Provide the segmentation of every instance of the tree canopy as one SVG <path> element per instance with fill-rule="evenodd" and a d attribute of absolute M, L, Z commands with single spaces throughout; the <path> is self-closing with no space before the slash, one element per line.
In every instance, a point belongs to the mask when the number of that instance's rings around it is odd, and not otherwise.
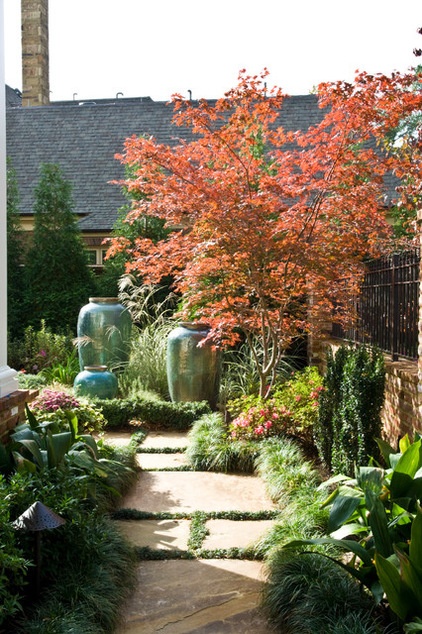
<path fill-rule="evenodd" d="M 404 118 L 422 107 L 422 96 L 411 89 L 415 74 L 358 75 L 354 83 L 321 84 L 317 93 L 323 116 L 320 123 L 304 131 L 285 131 L 278 120 L 285 96 L 279 88 L 268 89 L 266 69 L 257 77 L 240 72 L 238 85 L 215 103 L 188 101 L 177 95 L 173 96 L 174 124 L 192 129 L 193 140 L 164 145 L 152 138 L 129 137 L 119 158 L 130 170 L 130 177 L 122 182 L 135 199 L 126 219 L 129 223 L 142 216 L 160 217 L 172 231 L 160 242 L 141 237 L 130 243 L 115 237 L 110 253 L 126 250 L 130 258 L 126 269 L 141 273 L 147 283 L 158 283 L 163 276 L 173 276 L 175 289 L 183 296 L 182 317 L 209 322 L 211 340 L 230 346 L 244 336 L 254 351 L 261 378 L 261 395 L 265 395 L 283 353 L 297 334 L 318 331 L 328 310 L 340 321 L 351 316 L 351 302 L 363 270 L 363 261 L 380 253 L 392 233 L 385 214 L 385 175 L 393 173 L 400 179 L 411 169 L 416 178 L 406 181 L 399 195 L 403 205 L 411 205 L 411 191 L 420 181 L 420 163 L 402 144 L 402 151 L 389 152 L 385 140 Z"/>

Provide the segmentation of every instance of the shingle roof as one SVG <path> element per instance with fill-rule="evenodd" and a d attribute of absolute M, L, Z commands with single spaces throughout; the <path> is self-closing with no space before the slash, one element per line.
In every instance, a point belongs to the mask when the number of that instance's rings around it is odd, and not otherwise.
<path fill-rule="evenodd" d="M 133 134 L 152 133 L 161 142 L 170 142 L 174 132 L 170 123 L 171 109 L 166 103 L 140 99 L 126 102 L 121 100 L 93 105 L 53 105 L 38 107 L 7 108 L 7 154 L 16 173 L 20 198 L 20 209 L 22 213 L 31 213 L 33 206 L 33 192 L 40 176 L 39 168 L 42 163 L 55 163 L 61 167 L 64 177 L 71 182 L 75 213 L 88 215 L 80 221 L 80 229 L 86 231 L 109 230 L 115 221 L 118 209 L 126 202 L 118 186 L 109 184 L 110 180 L 121 178 L 124 174 L 123 168 L 114 156 L 123 149 L 124 140 Z"/>
<path fill-rule="evenodd" d="M 119 187 L 108 182 L 125 176 L 123 166 L 114 158 L 115 154 L 122 151 L 125 139 L 133 135 L 152 134 L 159 142 L 173 144 L 177 138 L 191 139 L 191 132 L 172 125 L 173 108 L 165 102 L 154 102 L 148 97 L 129 99 L 99 100 L 95 102 L 60 102 L 38 107 L 17 107 L 10 93 L 13 102 L 7 102 L 7 154 L 16 173 L 19 190 L 21 213 L 32 213 L 33 203 L 33 192 L 40 175 L 39 168 L 42 163 L 60 164 L 64 177 L 72 183 L 75 213 L 81 215 L 80 226 L 81 231 L 109 231 L 116 220 L 118 210 L 126 201 Z M 305 129 L 320 121 L 322 115 L 315 95 L 286 97 L 281 111 L 280 122 L 286 130 Z"/>
<path fill-rule="evenodd" d="M 5 86 L 6 90 L 5 94 L 6 100 L 6 107 L 16 107 L 21 106 L 21 92 L 17 89 L 13 89 L 7 85 Z"/>

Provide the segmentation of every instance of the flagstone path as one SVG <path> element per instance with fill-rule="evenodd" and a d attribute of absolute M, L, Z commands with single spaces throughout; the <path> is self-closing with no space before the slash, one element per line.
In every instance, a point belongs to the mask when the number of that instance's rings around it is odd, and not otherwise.
<path fill-rule="evenodd" d="M 137 583 L 130 601 L 126 607 L 124 622 L 115 634 L 269 634 L 271 631 L 259 609 L 260 595 L 264 578 L 264 571 L 262 562 L 238 559 L 182 558 L 191 554 L 188 544 L 190 533 L 191 519 L 179 518 L 162 519 L 153 515 L 151 519 L 125 519 L 116 520 L 120 530 L 137 548 L 145 548 L 164 557 L 154 560 L 143 560 L 138 563 Z M 157 514 L 189 515 L 199 510 L 205 513 L 231 511 L 249 512 L 274 510 L 274 506 L 267 496 L 262 481 L 256 476 L 173 470 L 186 464 L 183 449 L 188 443 L 186 433 L 149 433 L 141 448 L 159 453 L 138 453 L 137 458 L 141 470 L 136 485 L 121 502 L 120 508 Z M 215 518 L 206 521 L 207 535 L 200 548 L 205 550 L 245 548 L 262 536 L 271 527 L 272 519 L 238 521 Z M 130 434 L 107 434 L 107 442 L 122 444 L 129 442 Z M 177 550 L 181 558 L 173 558 Z M 165 453 L 170 450 L 176 453 Z"/>

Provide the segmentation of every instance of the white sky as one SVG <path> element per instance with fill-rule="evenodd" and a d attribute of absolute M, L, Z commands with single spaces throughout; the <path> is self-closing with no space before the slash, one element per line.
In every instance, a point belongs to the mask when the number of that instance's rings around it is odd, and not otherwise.
<path fill-rule="evenodd" d="M 72 99 L 75 92 L 78 100 L 113 97 L 120 91 L 125 97 L 148 96 L 155 100 L 168 100 L 175 91 L 187 96 L 190 89 L 194 98 L 218 98 L 237 83 L 239 70 L 245 68 L 250 75 L 259 72 L 266 66 L 269 70 L 268 86 L 277 85 L 289 94 L 306 94 L 321 81 L 352 80 L 357 69 L 373 73 L 407 69 L 422 60 L 413 56 L 413 47 L 422 48 L 422 37 L 415 30 L 422 25 L 422 0 L 49 0 L 50 65 L 51 100 Z M 4 0 L 5 40 L 5 83 L 21 90 L 20 0 Z"/>

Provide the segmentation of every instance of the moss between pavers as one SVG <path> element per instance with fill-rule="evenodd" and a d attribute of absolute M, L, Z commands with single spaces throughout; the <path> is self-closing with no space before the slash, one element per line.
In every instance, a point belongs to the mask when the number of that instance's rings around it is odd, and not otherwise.
<path fill-rule="evenodd" d="M 262 555 L 254 551 L 253 545 L 243 547 L 235 546 L 224 548 L 205 548 L 204 543 L 210 534 L 209 522 L 215 520 L 223 520 L 231 523 L 238 522 L 240 531 L 242 522 L 256 522 L 272 520 L 278 518 L 279 512 L 273 511 L 262 511 L 246 513 L 241 513 L 237 511 L 215 512 L 207 512 L 197 511 L 190 514 L 184 513 L 148 513 L 131 509 L 122 509 L 113 513 L 113 519 L 118 520 L 121 526 L 123 521 L 154 521 L 158 536 L 164 528 L 158 523 L 166 520 L 171 521 L 190 520 L 189 535 L 186 549 L 169 547 L 169 543 L 165 538 L 165 526 L 163 534 L 165 547 L 154 548 L 149 545 L 142 546 L 135 543 L 134 550 L 138 559 L 158 560 L 171 559 L 234 559 L 262 560 Z M 177 526 L 172 525 L 167 537 L 180 543 L 180 533 Z M 131 531 L 135 528 L 131 526 Z"/>

